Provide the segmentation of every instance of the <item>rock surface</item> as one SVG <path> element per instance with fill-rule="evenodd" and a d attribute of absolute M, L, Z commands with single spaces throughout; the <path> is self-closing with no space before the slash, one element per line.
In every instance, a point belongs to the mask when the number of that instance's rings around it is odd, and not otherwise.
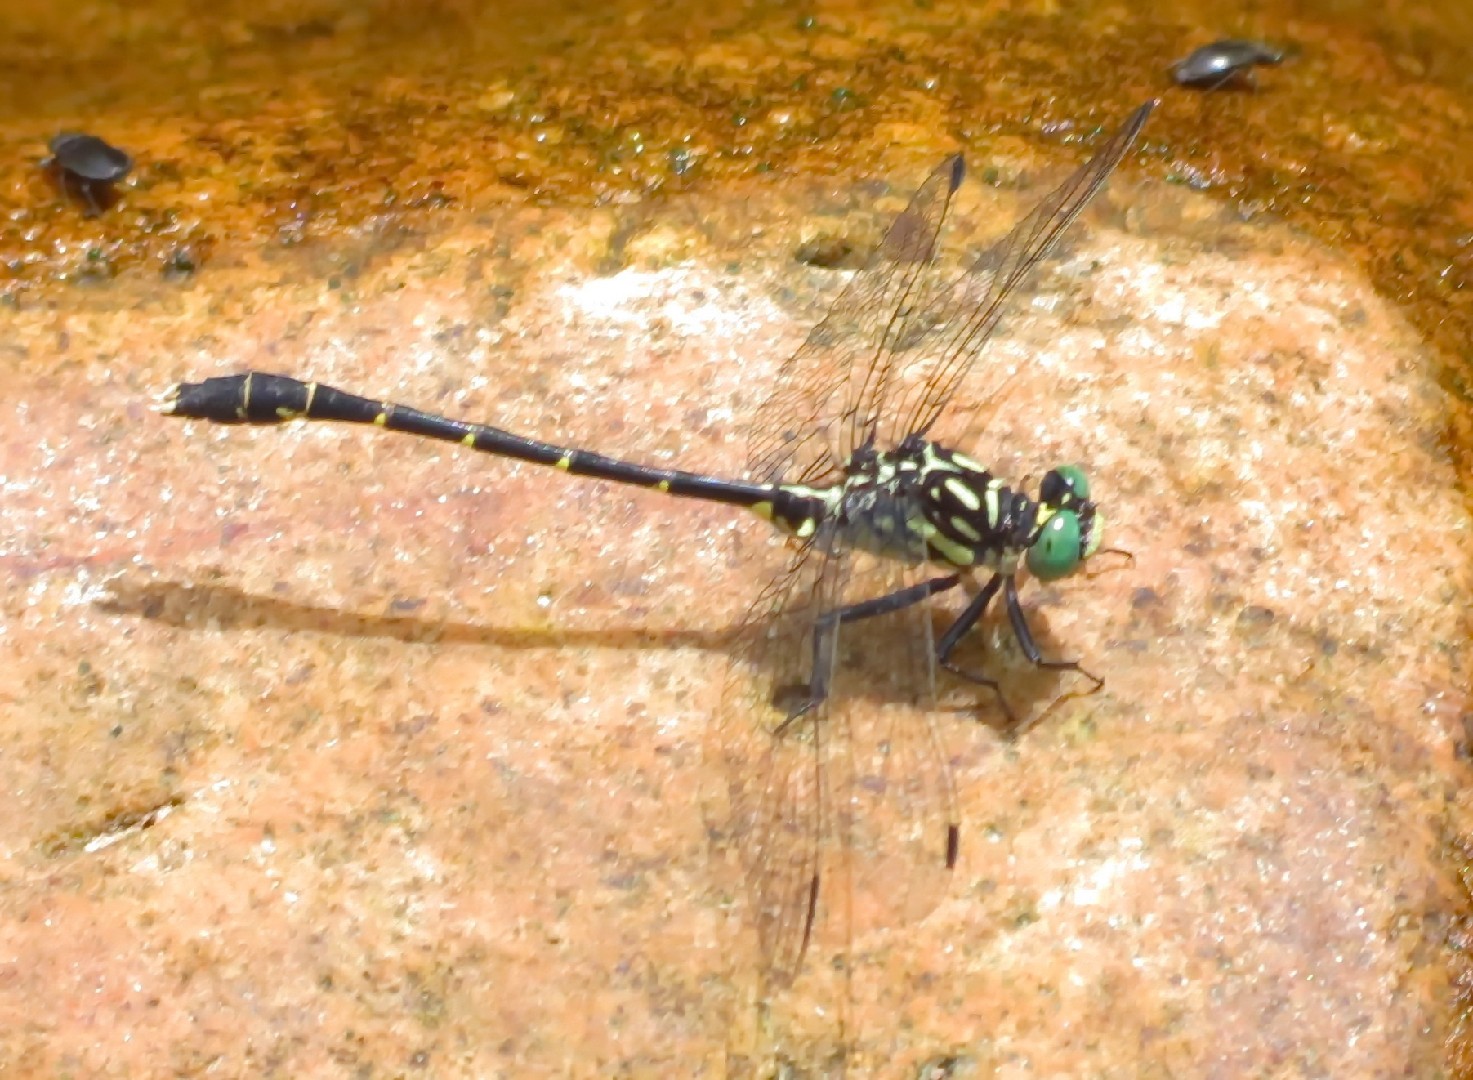
<path fill-rule="evenodd" d="M 1089 579 L 1023 590 L 1049 655 L 1077 656 L 1107 679 L 1098 695 L 1031 674 L 994 619 L 967 655 L 996 669 L 1031 723 L 1012 738 L 954 682 L 931 714 L 894 707 L 854 676 L 843 714 L 857 727 L 933 723 L 951 770 L 962 828 L 960 864 L 915 918 L 884 919 L 915 874 L 884 829 L 855 823 L 855 882 L 830 882 L 827 916 L 804 979 L 757 1009 L 751 930 L 702 815 L 714 781 L 703 749 L 727 668 L 726 633 L 784 557 L 760 521 L 369 431 L 217 429 L 158 418 L 147 402 L 170 382 L 250 368 L 288 371 L 547 438 L 706 471 L 740 468 L 744 419 L 845 274 L 794 260 L 803 245 L 836 237 L 861 250 L 934 160 L 961 145 L 973 166 L 951 233 L 961 247 L 998 234 L 1087 149 L 1073 145 L 1153 91 L 1164 64 L 1140 63 L 1107 104 L 1083 90 L 1091 67 L 1055 44 L 1062 27 L 940 5 L 905 22 L 878 10 L 808 26 L 769 13 L 720 31 L 608 20 L 597 56 L 576 43 L 468 80 L 429 65 L 425 37 L 407 33 L 399 68 L 356 84 L 325 61 L 339 48 L 368 68 L 378 32 L 330 9 L 298 19 L 290 47 L 237 18 L 241 76 L 187 116 L 164 116 L 140 89 L 119 93 L 108 134 L 140 162 L 109 215 L 84 222 L 19 161 L 44 118 L 0 130 L 9 334 L 0 376 L 0 732 L 0 1072 L 8 1075 L 725 1075 L 786 1062 L 800 1075 L 1110 1075 L 1437 1075 L 1466 1065 L 1458 956 L 1465 912 L 1468 523 L 1456 469 L 1461 414 L 1438 387 L 1440 345 L 1468 322 L 1453 293 L 1435 329 L 1426 290 L 1393 307 L 1390 266 L 1456 258 L 1452 236 L 1411 223 L 1412 192 L 1367 171 L 1333 190 L 1340 222 L 1377 222 L 1341 248 L 1298 204 L 1267 198 L 1299 231 L 1163 179 L 1252 177 L 1300 154 L 1306 177 L 1350 178 L 1354 160 L 1315 131 L 1262 134 L 1289 94 L 1326 96 L 1354 43 L 1266 74 L 1257 95 L 1168 98 L 1111 188 L 998 334 L 942 433 L 1018 480 L 1066 459 L 1087 463 L 1122 558 Z M 1071 28 L 1119 69 L 1127 38 Z M 1139 26 L 1129 40 L 1169 61 L 1178 38 Z M 1432 199 L 1427 213 L 1457 216 L 1473 201 Z"/>

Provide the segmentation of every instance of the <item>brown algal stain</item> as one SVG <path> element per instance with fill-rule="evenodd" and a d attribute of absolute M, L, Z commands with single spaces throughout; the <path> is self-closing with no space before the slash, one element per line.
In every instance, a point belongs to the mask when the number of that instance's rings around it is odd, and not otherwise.
<path fill-rule="evenodd" d="M 127 19 L 90 8 L 84 29 L 67 22 L 65 39 L 40 7 L 14 12 L 17 48 L 9 67 L 15 86 L 52 88 L 74 111 L 13 111 L 0 133 L 0 259 L 8 269 L 7 296 L 62 280 L 93 281 L 140 269 L 183 279 L 237 248 L 327 240 L 357 229 L 423 228 L 450 206 L 488 211 L 507 202 L 623 202 L 768 172 L 873 174 L 881 157 L 925 158 L 945 144 L 1037 154 L 1042 143 L 1084 137 L 1149 94 L 1164 97 L 1137 160 L 1158 175 L 1231 199 L 1245 215 L 1270 212 L 1353 256 L 1448 357 L 1457 354 L 1473 325 L 1473 163 L 1461 162 L 1469 115 L 1466 94 L 1439 81 L 1426 26 L 1389 37 L 1383 26 L 1258 14 L 1248 20 L 1207 7 L 1168 23 L 1125 18 L 1120 9 L 1007 11 L 996 5 L 855 5 L 802 14 L 778 4 L 700 15 L 679 4 L 478 12 L 469 4 L 344 6 L 225 6 L 219 18 L 188 19 L 168 5 L 130 5 Z M 46 186 L 33 165 L 48 134 L 60 126 L 97 127 L 139 158 L 123 204 L 101 221 L 87 221 Z M 1286 65 L 1263 74 L 1258 92 L 1199 94 L 1171 87 L 1164 66 L 1194 44 L 1229 31 L 1290 45 Z M 1452 424 L 1455 446 L 1467 445 L 1468 421 L 1460 414 Z M 1464 401 L 1462 377 L 1451 371 L 1446 381 Z M 203 82 L 208 88 L 185 108 L 182 97 Z"/>

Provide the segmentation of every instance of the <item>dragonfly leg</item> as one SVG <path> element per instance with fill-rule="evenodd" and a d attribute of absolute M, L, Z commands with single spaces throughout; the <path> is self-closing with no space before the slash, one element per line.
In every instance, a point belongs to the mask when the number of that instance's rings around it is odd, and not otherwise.
<path fill-rule="evenodd" d="M 787 715 L 774 733 L 780 736 L 795 721 L 822 703 L 828 696 L 838 629 L 840 625 L 901 610 L 955 586 L 960 582 L 961 574 L 952 574 L 935 578 L 880 597 L 845 606 L 822 614 L 816 619 L 812 633 L 811 656 L 811 674 L 807 687 L 793 687 L 780 692 L 775 704 L 786 705 Z"/>
<path fill-rule="evenodd" d="M 994 693 L 1007 719 L 1009 727 L 1017 727 L 1018 720 L 996 680 L 964 669 L 952 662 L 950 656 L 959 641 L 978 621 L 1000 588 L 1003 592 L 1009 621 L 1020 649 L 1031 663 L 1042 669 L 1075 671 L 1089 679 L 1095 684 L 1090 693 L 1103 686 L 1103 680 L 1082 667 L 1077 660 L 1045 660 L 1035 641 L 1018 597 L 1016 582 L 1014 576 L 997 574 L 992 577 L 963 612 L 937 642 L 937 661 L 944 669 L 974 684 L 986 687 Z"/>
<path fill-rule="evenodd" d="M 1019 645 L 1024 654 L 1035 666 L 1049 670 L 1074 671 L 1091 680 L 1095 684 L 1089 692 L 1092 693 L 1103 686 L 1104 680 L 1081 666 L 1076 660 L 1044 660 L 1027 624 L 1017 593 L 1015 580 L 1010 577 L 1005 580 L 1004 593 L 1009 619 Z"/>
<path fill-rule="evenodd" d="M 986 687 L 994 693 L 1011 726 L 1017 725 L 1017 719 L 1001 690 L 997 680 L 964 669 L 950 660 L 951 654 L 961 639 L 979 620 L 1003 583 L 1012 583 L 1011 576 L 996 574 L 986 583 L 961 614 L 947 629 L 937 643 L 936 652 L 937 661 L 942 668 L 974 684 Z M 1028 645 L 1038 654 L 1029 634 Z M 1028 629 L 1024 623 L 1025 634 Z"/>

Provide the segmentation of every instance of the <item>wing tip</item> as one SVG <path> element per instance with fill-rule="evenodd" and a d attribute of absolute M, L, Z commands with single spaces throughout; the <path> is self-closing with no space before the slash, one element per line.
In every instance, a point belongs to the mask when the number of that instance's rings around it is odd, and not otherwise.
<path fill-rule="evenodd" d="M 1126 129 L 1130 131 L 1132 139 L 1137 134 L 1152 112 L 1161 102 L 1161 98 L 1155 97 L 1148 100 L 1136 108 L 1128 118 L 1125 125 Z"/>
<path fill-rule="evenodd" d="M 963 181 L 966 169 L 964 159 L 961 154 L 955 154 L 950 159 L 951 171 L 949 181 L 949 190 L 954 193 L 960 186 Z"/>

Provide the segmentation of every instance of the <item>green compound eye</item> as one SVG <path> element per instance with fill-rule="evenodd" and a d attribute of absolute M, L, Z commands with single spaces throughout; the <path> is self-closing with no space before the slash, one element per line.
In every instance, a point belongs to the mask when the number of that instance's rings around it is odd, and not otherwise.
<path fill-rule="evenodd" d="M 1083 469 L 1076 465 L 1065 465 L 1059 467 L 1055 470 L 1065 481 L 1073 493 L 1081 500 L 1086 500 L 1090 497 L 1088 480 Z"/>
<path fill-rule="evenodd" d="M 1073 511 L 1059 511 L 1048 520 L 1035 543 L 1028 549 L 1025 560 L 1028 569 L 1033 576 L 1041 581 L 1052 581 L 1069 575 L 1077 569 L 1081 561 L 1080 524 L 1078 517 Z"/>

